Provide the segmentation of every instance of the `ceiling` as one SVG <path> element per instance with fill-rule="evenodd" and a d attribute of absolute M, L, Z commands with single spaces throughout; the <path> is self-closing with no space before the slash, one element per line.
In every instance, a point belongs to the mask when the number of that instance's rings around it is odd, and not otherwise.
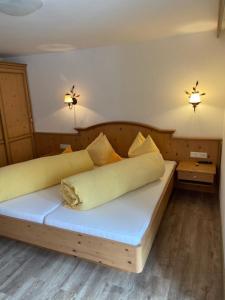
<path fill-rule="evenodd" d="M 79 48 L 87 48 L 137 42 L 185 34 L 216 30 L 218 3 L 214 0 L 107 0 L 43 0 L 44 6 L 34 13 L 26 16 L 10 16 L 0 13 L 0 57 L 8 56 L 47 52 L 67 51 Z"/>

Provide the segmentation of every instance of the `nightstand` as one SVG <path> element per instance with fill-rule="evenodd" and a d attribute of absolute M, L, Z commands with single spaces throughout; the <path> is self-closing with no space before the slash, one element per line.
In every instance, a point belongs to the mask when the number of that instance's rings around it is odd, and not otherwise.
<path fill-rule="evenodd" d="M 190 161 L 180 161 L 178 165 L 176 170 L 177 172 L 177 177 L 176 186 L 177 188 L 207 192 L 215 193 L 217 190 L 215 182 L 216 168 L 215 164 L 208 164 L 198 163 L 194 161 L 188 160 Z"/>

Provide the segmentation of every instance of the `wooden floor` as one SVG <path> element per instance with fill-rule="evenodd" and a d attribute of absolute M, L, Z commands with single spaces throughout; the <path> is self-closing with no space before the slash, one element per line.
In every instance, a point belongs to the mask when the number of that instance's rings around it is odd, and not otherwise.
<path fill-rule="evenodd" d="M 10 299 L 14 300 L 23 299 L 27 300 L 38 299 L 43 300 L 47 299 L 68 300 L 74 299 L 93 300 L 127 299 L 136 300 L 146 299 L 157 300 L 222 300 L 222 268 L 220 223 L 218 202 L 210 195 L 192 192 L 180 192 L 176 191 L 170 203 L 143 273 L 139 274 L 129 274 L 72 257 L 41 249 L 11 240 L 0 238 L 0 300 Z"/>

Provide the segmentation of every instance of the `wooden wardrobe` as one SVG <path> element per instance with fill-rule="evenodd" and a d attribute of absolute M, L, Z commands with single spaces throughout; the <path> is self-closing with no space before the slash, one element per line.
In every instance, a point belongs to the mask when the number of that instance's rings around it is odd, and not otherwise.
<path fill-rule="evenodd" d="M 31 107 L 28 86 L 26 69 L 26 65 L 6 62 L 0 62 L 0 166 L 19 162 L 31 159 L 34 157 L 34 148 L 33 127 Z"/>

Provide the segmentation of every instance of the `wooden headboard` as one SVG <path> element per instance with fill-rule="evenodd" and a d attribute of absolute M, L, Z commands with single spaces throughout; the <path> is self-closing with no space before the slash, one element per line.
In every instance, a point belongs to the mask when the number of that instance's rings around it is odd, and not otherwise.
<path fill-rule="evenodd" d="M 42 133 L 40 132 L 35 134 L 37 150 L 39 156 L 52 152 L 58 152 L 60 143 L 66 143 L 71 144 L 74 150 L 78 150 L 86 148 L 87 145 L 97 137 L 100 132 L 102 132 L 106 134 L 110 142 L 114 148 L 121 156 L 126 157 L 129 147 L 139 131 L 141 131 L 145 137 L 150 134 L 159 148 L 165 159 L 178 161 L 190 159 L 190 151 L 208 152 L 208 159 L 220 166 L 221 148 L 221 139 L 199 138 L 177 138 L 173 137 L 175 130 L 164 130 L 156 128 L 146 124 L 122 121 L 117 121 L 115 122 L 110 122 L 97 124 L 86 128 L 77 128 L 75 129 L 77 133 L 73 134 L 53 133 Z"/>
<path fill-rule="evenodd" d="M 171 137 L 175 130 L 161 130 L 145 124 L 130 122 L 124 122 L 126 121 L 121 122 L 117 121 L 118 122 L 110 122 L 98 124 L 85 128 L 76 128 L 77 132 L 78 139 L 80 143 L 79 147 L 84 148 L 93 140 L 97 137 L 100 132 L 102 132 L 106 135 L 116 152 L 122 156 L 127 157 L 128 150 L 134 139 L 139 131 L 146 137 L 149 133 L 159 148 L 162 154 L 165 149 L 165 142 Z"/>

